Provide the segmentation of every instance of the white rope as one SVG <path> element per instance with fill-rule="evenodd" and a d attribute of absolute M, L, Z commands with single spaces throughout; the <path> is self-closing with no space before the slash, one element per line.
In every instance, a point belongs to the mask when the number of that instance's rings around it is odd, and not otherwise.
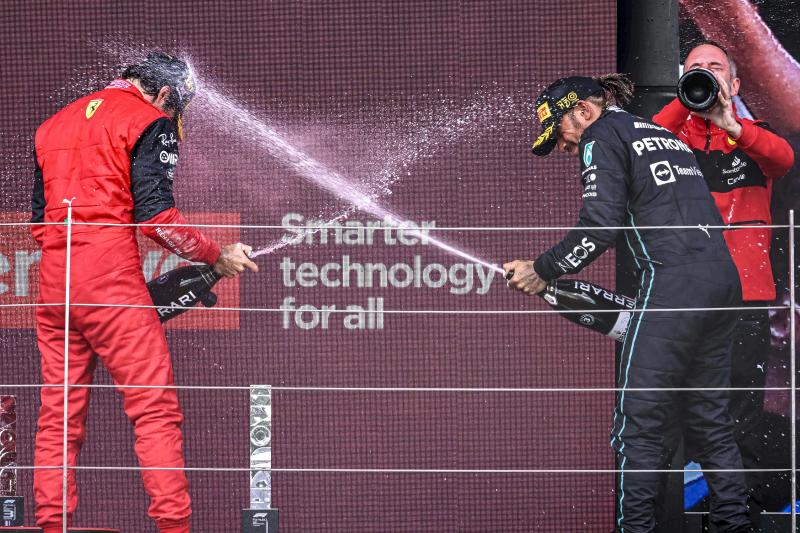
<path fill-rule="evenodd" d="M 68 452 L 67 448 L 68 438 L 68 403 L 69 341 L 70 309 L 71 250 L 72 218 L 73 210 L 72 203 L 75 198 L 65 199 L 62 202 L 68 204 L 66 223 L 67 228 L 66 239 L 65 297 L 64 310 L 65 314 L 64 347 L 63 420 L 62 459 L 63 463 L 62 484 L 62 521 L 63 533 L 67 533 L 67 509 L 68 469 Z"/>
<path fill-rule="evenodd" d="M 33 307 L 61 307 L 65 306 L 65 302 L 53 303 L 40 303 L 37 302 L 33 303 L 27 303 L 5 304 L 0 304 L 0 308 L 9 308 L 18 307 L 22 308 Z"/>
<path fill-rule="evenodd" d="M 381 310 L 365 309 L 357 311 L 369 314 L 373 313 L 405 315 L 427 314 L 432 315 L 484 315 L 537 314 L 567 314 L 590 313 L 618 313 L 623 311 L 633 313 L 672 312 L 700 312 L 723 311 L 768 310 L 789 309 L 788 305 L 782 306 L 747 306 L 680 308 L 653 308 L 645 310 L 639 309 L 614 309 L 606 310 L 596 309 L 574 310 L 534 309 L 484 310 L 452 309 L 385 309 Z M 297 308 L 266 308 L 221 307 L 217 306 L 207 307 L 198 305 L 193 307 L 175 306 L 169 306 L 172 309 L 223 311 L 266 312 L 274 313 L 281 312 L 315 312 L 310 310 L 301 310 Z M 72 303 L 72 307 L 111 307 L 134 308 L 150 308 L 157 309 L 165 306 L 124 304 L 88 303 Z M 354 311 L 346 309 L 329 309 L 324 312 L 337 313 L 353 313 Z M 322 312 L 318 308 L 317 312 Z"/>
<path fill-rule="evenodd" d="M 154 306 L 104 304 L 70 303 L 69 296 L 70 261 L 69 256 L 71 225 L 132 227 L 141 226 L 258 229 L 269 230 L 356 230 L 365 226 L 330 225 L 326 224 L 288 227 L 281 225 L 179 224 L 114 224 L 73 222 L 68 212 L 67 231 L 67 290 L 65 303 L 0 304 L 0 307 L 31 307 L 64 306 L 66 310 L 65 325 L 65 359 L 63 384 L 28 384 L 0 385 L 4 387 L 25 388 L 64 387 L 64 401 L 63 465 L 58 466 L 17 466 L 21 469 L 63 469 L 63 524 L 66 532 L 67 494 L 67 476 L 69 470 L 117 471 L 168 470 L 222 472 L 249 472 L 253 468 L 191 467 L 155 467 L 71 466 L 67 465 L 68 389 L 68 326 L 70 306 L 105 307 L 158 308 Z M 410 474 L 615 474 L 623 472 L 617 469 L 425 469 L 375 468 L 259 468 L 257 469 L 279 472 Z M 795 360 L 791 358 L 791 387 L 730 388 L 628 388 L 627 392 L 753 391 L 792 391 L 792 463 L 789 469 L 669 469 L 635 470 L 626 469 L 626 473 L 733 472 L 792 472 L 792 529 L 795 529 L 796 515 L 794 502 L 796 498 L 795 399 Z M 500 393 L 569 392 L 618 392 L 622 388 L 570 388 L 564 387 L 528 388 L 402 387 L 335 387 L 313 386 L 273 386 L 273 390 L 300 391 L 370 392 Z M 741 225 L 703 226 L 704 229 L 721 229 L 725 230 L 751 228 L 788 229 L 790 234 L 791 298 L 789 306 L 651 309 L 645 312 L 692 312 L 791 309 L 791 340 L 792 354 L 795 344 L 794 303 L 794 213 L 790 211 L 790 225 Z M 565 314 L 564 311 L 527 309 L 523 310 L 494 310 L 386 309 L 381 311 L 369 310 L 364 312 L 403 315 L 474 315 Z M 471 227 L 434 227 L 429 231 L 497 232 L 554 231 L 570 231 L 575 226 Z M 209 390 L 250 390 L 250 386 L 215 386 L 195 385 L 153 386 L 154 385 L 73 385 L 88 388 L 163 388 Z M 199 309 L 221 311 L 264 312 L 298 312 L 298 309 L 226 307 L 193 307 Z M 698 226 L 644 226 L 640 230 L 698 229 Z M 1 226 L 62 225 L 60 223 L 0 223 Z M 393 225 L 388 224 L 374 229 L 413 229 L 402 224 Z M 617 313 L 619 310 L 573 310 L 566 313 L 604 312 Z M 590 229 L 616 231 L 631 229 L 625 226 Z M 344 313 L 353 312 L 343 309 L 329 311 Z M 643 312 L 640 310 L 624 310 L 630 312 Z"/>
<path fill-rule="evenodd" d="M 255 470 L 262 470 L 274 472 L 317 473 L 367 473 L 388 474 L 392 473 L 407 474 L 614 474 L 623 472 L 617 469 L 435 469 L 431 468 L 423 469 L 401 468 L 323 468 L 261 467 L 167 467 L 116 466 L 70 466 L 69 470 L 116 471 L 166 471 L 211 472 L 247 472 Z M 675 473 L 686 472 L 723 473 L 746 472 L 770 472 L 774 473 L 789 472 L 789 468 L 779 469 L 648 469 L 634 470 L 626 469 L 624 473 Z M 62 468 L 53 466 L 37 466 L 19 466 L 18 468 L 29 470 Z"/>
<path fill-rule="evenodd" d="M 763 511 L 758 514 L 762 516 L 766 515 L 783 516 L 792 514 L 790 512 L 768 511 Z M 684 514 L 687 515 L 693 515 L 706 516 L 711 513 L 708 511 L 685 511 Z"/>
<path fill-rule="evenodd" d="M 534 387 L 527 388 L 477 387 L 379 387 L 357 386 L 350 387 L 328 386 L 288 386 L 272 385 L 272 390 L 297 391 L 349 392 L 412 392 L 419 393 L 423 392 L 438 393 L 561 393 L 584 392 L 621 392 L 623 388 L 599 387 L 546 387 L 542 388 Z M 127 385 L 105 384 L 71 384 L 70 388 L 149 389 L 210 390 L 250 391 L 251 386 L 222 385 Z M 792 387 L 735 387 L 685 388 L 681 387 L 625 388 L 625 392 L 688 392 L 711 391 L 789 391 Z M 0 388 L 32 388 L 63 387 L 63 384 L 31 384 L 0 384 Z"/>
<path fill-rule="evenodd" d="M 349 230 L 368 229 L 368 226 L 322 225 L 292 225 L 288 226 L 278 225 L 205 224 L 177 223 L 162 224 L 132 223 L 128 224 L 116 223 L 81 222 L 75 221 L 74 226 L 144 227 L 177 227 L 251 229 L 286 230 Z M 425 228 L 426 231 L 434 232 L 439 231 L 501 232 L 510 231 L 569 231 L 575 229 L 575 225 L 565 226 L 459 226 Z M 727 230 L 748 228 L 775 229 L 787 229 L 790 225 L 763 224 L 741 225 L 703 225 L 702 229 L 720 229 Z M 676 225 L 672 226 L 636 226 L 640 230 L 679 229 L 698 229 L 699 225 Z M 33 226 L 62 225 L 62 222 L 45 222 L 41 223 L 23 222 L 13 223 L 0 223 L 0 226 Z M 379 230 L 391 229 L 396 230 L 421 231 L 421 229 L 402 225 L 394 225 L 389 224 L 382 226 L 373 226 L 372 229 Z M 600 227 L 586 227 L 581 229 L 618 231 L 632 228 L 629 226 L 604 226 Z"/>

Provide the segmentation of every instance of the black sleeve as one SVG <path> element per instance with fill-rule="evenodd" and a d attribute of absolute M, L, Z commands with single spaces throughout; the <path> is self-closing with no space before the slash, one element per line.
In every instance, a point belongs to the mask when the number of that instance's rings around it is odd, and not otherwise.
<path fill-rule="evenodd" d="M 33 156 L 34 160 L 34 177 L 31 206 L 32 212 L 31 222 L 35 223 L 44 222 L 44 215 L 45 203 L 43 177 L 42 169 L 40 168 L 35 150 Z"/>
<path fill-rule="evenodd" d="M 576 228 L 570 231 L 562 241 L 536 259 L 534 267 L 538 275 L 543 279 L 548 281 L 564 275 L 577 273 L 593 261 L 615 242 L 619 230 L 598 229 L 602 227 L 621 227 L 624 223 L 628 197 L 627 186 L 630 167 L 626 152 L 619 140 L 606 141 L 596 137 L 581 141 L 580 147 L 583 190 L 583 203 Z"/>
<path fill-rule="evenodd" d="M 175 205 L 172 189 L 175 168 L 178 160 L 178 134 L 174 122 L 166 118 L 161 118 L 152 123 L 142 134 L 134 147 L 131 156 L 131 189 L 134 206 L 134 222 L 143 222 Z"/>
<path fill-rule="evenodd" d="M 767 122 L 762 121 L 758 120 L 754 120 L 753 123 L 756 126 L 766 130 L 777 135 L 777 132 L 772 128 L 770 126 Z"/>

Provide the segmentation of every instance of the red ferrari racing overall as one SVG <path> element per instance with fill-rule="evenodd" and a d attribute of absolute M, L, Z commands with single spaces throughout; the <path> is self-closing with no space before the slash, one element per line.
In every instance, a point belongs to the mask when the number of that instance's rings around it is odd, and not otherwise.
<path fill-rule="evenodd" d="M 144 99 L 140 91 L 127 81 L 118 79 L 104 89 L 71 103 L 40 126 L 35 136 L 36 162 L 32 222 L 64 222 L 70 200 L 73 208 L 71 253 L 70 305 L 68 364 L 68 384 L 91 384 L 97 359 L 103 362 L 116 385 L 172 386 L 174 382 L 171 361 L 163 330 L 153 308 L 108 307 L 112 305 L 152 305 L 144 280 L 134 227 L 117 224 L 148 223 L 156 226 L 142 227 L 142 232 L 182 258 L 214 264 L 219 255 L 219 247 L 192 227 L 161 227 L 157 224 L 185 223 L 172 199 L 172 180 L 177 157 L 177 130 L 172 119 Z M 33 233 L 42 248 L 39 303 L 60 305 L 37 307 L 37 330 L 44 384 L 63 384 L 65 336 L 66 225 L 33 226 Z M 183 420 L 174 388 L 121 388 L 125 411 L 134 427 L 136 453 L 141 467 L 183 468 L 181 425 Z M 144 485 L 151 499 L 149 514 L 163 532 L 187 532 L 191 512 L 187 480 L 182 470 L 141 470 Z M 35 466 L 42 467 L 62 466 L 63 416 L 63 388 L 43 387 L 41 393 L 41 406 L 36 439 Z M 62 531 L 62 471 L 58 469 L 35 469 L 36 523 L 48 533 Z M 83 441 L 90 388 L 69 388 L 67 441 L 68 465 L 75 465 Z M 68 475 L 67 521 L 78 505 L 74 471 Z M 100 223 L 109 225 L 84 225 L 80 223 Z"/>

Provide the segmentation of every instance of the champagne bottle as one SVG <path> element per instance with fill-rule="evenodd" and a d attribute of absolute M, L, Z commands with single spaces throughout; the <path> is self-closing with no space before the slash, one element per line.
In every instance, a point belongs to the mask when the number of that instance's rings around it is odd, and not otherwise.
<path fill-rule="evenodd" d="M 148 290 L 161 322 L 165 322 L 201 302 L 205 307 L 211 307 L 216 304 L 217 296 L 211 290 L 221 278 L 209 265 L 191 265 L 178 268 L 170 271 L 147 283 Z"/>
<path fill-rule="evenodd" d="M 565 318 L 582 326 L 604 334 L 620 342 L 624 337 L 631 319 L 635 304 L 635 300 L 626 296 L 616 294 L 599 286 L 585 281 L 577 280 L 558 279 L 549 282 L 545 290 L 540 295 L 552 308 L 558 311 L 574 311 L 560 314 Z"/>

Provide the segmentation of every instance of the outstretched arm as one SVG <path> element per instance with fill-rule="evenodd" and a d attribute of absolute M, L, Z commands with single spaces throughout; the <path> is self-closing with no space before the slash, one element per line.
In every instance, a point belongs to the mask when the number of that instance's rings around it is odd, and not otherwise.
<path fill-rule="evenodd" d="M 187 260 L 203 262 L 212 265 L 216 262 L 220 254 L 219 246 L 197 229 L 187 226 L 169 226 L 173 224 L 189 224 L 175 206 L 172 188 L 175 169 L 178 159 L 177 129 L 173 122 L 166 118 L 161 118 L 152 123 L 143 133 L 131 153 L 131 191 L 133 198 L 135 223 L 152 224 L 140 227 L 142 233 L 173 253 Z"/>
<path fill-rule="evenodd" d="M 557 244 L 534 260 L 515 260 L 503 264 L 508 286 L 529 295 L 538 293 L 545 289 L 547 282 L 563 275 L 577 273 L 601 255 L 616 239 L 619 229 L 605 229 L 610 227 L 617 228 L 623 226 L 627 199 L 627 177 L 629 170 L 625 154 L 618 147 L 599 139 L 587 139 L 581 141 L 580 150 L 582 155 L 581 176 L 584 187 L 582 207 L 577 225 Z"/>
<path fill-rule="evenodd" d="M 533 266 L 535 271 L 543 280 L 548 281 L 566 274 L 573 274 L 579 272 L 598 257 L 615 242 L 619 229 L 614 230 L 604 229 L 609 227 L 618 228 L 623 226 L 627 201 L 627 176 L 629 172 L 627 159 L 621 148 L 603 140 L 595 139 L 583 139 L 580 146 L 582 158 L 583 203 L 576 228 L 570 231 L 563 240 L 537 258 Z"/>
<path fill-rule="evenodd" d="M 249 258 L 250 247 L 241 243 L 230 244 L 222 248 L 196 228 L 191 227 L 175 205 L 172 189 L 175 168 L 178 159 L 177 128 L 171 120 L 163 118 L 154 122 L 142 135 L 134 148 L 131 159 L 131 190 L 134 200 L 134 221 L 147 225 L 139 226 L 143 234 L 171 252 L 185 259 L 213 265 L 219 274 L 231 277 L 247 269 L 257 272 L 258 268 Z"/>

